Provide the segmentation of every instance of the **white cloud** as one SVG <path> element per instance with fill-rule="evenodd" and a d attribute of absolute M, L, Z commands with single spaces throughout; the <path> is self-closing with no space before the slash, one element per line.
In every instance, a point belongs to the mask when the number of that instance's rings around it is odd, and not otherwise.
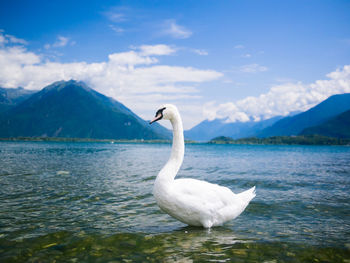
<path fill-rule="evenodd" d="M 126 31 L 125 28 L 125 23 L 122 27 L 123 22 L 130 20 L 129 19 L 130 14 L 127 15 L 127 13 L 130 13 L 130 9 L 126 7 L 123 7 L 119 6 L 117 7 L 113 7 L 109 10 L 105 12 L 101 13 L 112 23 L 108 25 L 110 29 L 119 35 L 120 35 Z"/>
<path fill-rule="evenodd" d="M 18 38 L 11 35 L 5 35 L 9 40 L 9 42 L 16 44 L 21 44 L 26 45 L 29 43 L 23 39 Z"/>
<path fill-rule="evenodd" d="M 235 45 L 234 48 L 237 49 L 243 49 L 246 47 L 244 45 L 238 44 L 239 45 Z"/>
<path fill-rule="evenodd" d="M 69 38 L 67 37 L 62 36 L 58 36 L 58 40 L 53 44 L 53 47 L 64 47 L 68 44 L 69 40 Z"/>
<path fill-rule="evenodd" d="M 199 55 L 204 56 L 208 55 L 208 52 L 206 50 L 200 49 L 193 49 L 193 52 Z"/>
<path fill-rule="evenodd" d="M 185 127 L 189 127 L 202 118 L 201 105 L 197 102 L 200 97 L 197 87 L 198 84 L 220 78 L 222 73 L 212 70 L 205 70 L 189 67 L 161 65 L 157 56 L 173 54 L 177 50 L 167 45 L 144 45 L 129 51 L 110 54 L 106 61 L 94 63 L 79 62 L 71 63 L 60 63 L 51 61 L 22 47 L 16 47 L 6 46 L 0 47 L 0 87 L 16 87 L 21 86 L 27 89 L 40 89 L 56 81 L 74 79 L 83 81 L 99 92 L 117 99 L 145 119 L 150 119 L 159 105 L 166 103 L 174 103 L 181 107 L 187 108 L 192 107 L 194 116 L 189 114 L 183 118 Z"/>
<path fill-rule="evenodd" d="M 122 28 L 118 26 L 113 25 L 109 25 L 109 26 L 115 33 L 120 34 L 124 32 L 126 31 Z"/>
<path fill-rule="evenodd" d="M 164 24 L 164 28 L 163 33 L 164 35 L 168 35 L 174 38 L 180 39 L 184 39 L 189 38 L 192 34 L 192 32 L 184 27 L 177 24 L 176 25 L 176 21 L 172 20 L 166 20 Z"/>
<path fill-rule="evenodd" d="M 4 34 L 5 31 L 1 29 L 0 30 L 0 45 L 9 44 L 19 44 L 26 45 L 29 43 L 23 39 L 15 37 L 15 36 L 7 34 Z"/>
<path fill-rule="evenodd" d="M 350 65 L 347 65 L 342 68 L 328 74 L 327 75 L 328 79 L 324 80 L 318 80 L 310 84 L 304 84 L 300 82 L 294 83 L 287 83 L 271 87 L 271 89 L 265 94 L 255 97 L 250 97 L 234 102 L 229 102 L 221 104 L 218 104 L 214 102 L 207 103 L 204 108 L 204 114 L 208 119 L 212 120 L 216 118 L 227 118 L 229 122 L 255 120 L 265 119 L 280 115 L 284 116 L 295 111 L 305 111 L 321 102 L 333 94 L 350 93 Z"/>
<path fill-rule="evenodd" d="M 157 58 L 146 56 L 142 56 L 134 51 L 130 51 L 126 52 L 118 53 L 111 54 L 108 56 L 110 65 L 115 65 L 132 67 L 136 65 L 143 65 L 141 64 L 148 65 L 153 64 L 158 62 Z"/>
<path fill-rule="evenodd" d="M 116 12 L 109 12 L 105 13 L 105 14 L 109 20 L 116 23 L 123 22 L 127 20 L 126 17 L 126 15 L 122 13 Z"/>
<path fill-rule="evenodd" d="M 287 83 L 296 82 L 295 80 L 291 78 L 279 77 L 277 78 L 275 78 L 275 82 L 280 83 Z"/>
<path fill-rule="evenodd" d="M 245 54 L 244 54 L 240 57 L 246 58 L 250 58 L 253 56 L 251 54 L 247 53 Z"/>
<path fill-rule="evenodd" d="M 61 48 L 67 46 L 69 44 L 74 45 L 75 43 L 74 41 L 70 41 L 70 38 L 68 37 L 60 36 L 60 34 L 57 38 L 57 40 L 52 44 L 45 44 L 44 47 L 45 49 L 56 48 Z"/>
<path fill-rule="evenodd" d="M 239 70 L 244 73 L 251 73 L 264 72 L 268 70 L 268 68 L 264 66 L 262 66 L 258 64 L 254 63 L 255 64 L 252 64 L 241 66 Z"/>
<path fill-rule="evenodd" d="M 6 39 L 1 33 L 0 35 L 0 44 L 2 44 L 6 43 Z"/>
<path fill-rule="evenodd" d="M 108 20 L 114 23 L 121 23 L 129 20 L 130 14 L 132 11 L 131 9 L 126 6 L 115 6 L 110 8 L 106 11 L 101 13 L 108 19 Z"/>
<path fill-rule="evenodd" d="M 167 45 L 160 44 L 158 45 L 143 45 L 139 47 L 140 51 L 141 51 L 141 55 L 145 56 L 154 55 L 169 55 L 177 51 L 173 48 Z"/>
<path fill-rule="evenodd" d="M 6 69 L 6 64 L 8 64 L 8 66 L 15 65 L 21 65 L 19 66 L 28 65 L 32 65 L 36 64 L 40 62 L 40 57 L 32 52 L 28 52 L 25 48 L 17 46 L 14 47 L 0 48 L 0 60 L 2 65 L 2 69 Z"/>

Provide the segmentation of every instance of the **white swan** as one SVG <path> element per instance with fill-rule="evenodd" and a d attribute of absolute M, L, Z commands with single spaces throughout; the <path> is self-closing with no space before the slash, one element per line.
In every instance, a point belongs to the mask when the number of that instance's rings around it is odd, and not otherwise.
<path fill-rule="evenodd" d="M 205 228 L 221 225 L 225 222 L 233 219 L 240 215 L 255 196 L 255 186 L 250 189 L 239 194 L 234 194 L 229 188 L 194 179 L 174 179 L 183 161 L 184 153 L 184 141 L 182 121 L 176 106 L 170 104 L 166 104 L 157 111 L 156 116 L 150 123 L 163 119 L 170 120 L 173 128 L 173 139 L 171 155 L 168 161 L 159 173 L 155 181 L 153 192 L 154 196 L 159 207 L 165 212 L 184 223 L 193 226 L 202 226 Z"/>

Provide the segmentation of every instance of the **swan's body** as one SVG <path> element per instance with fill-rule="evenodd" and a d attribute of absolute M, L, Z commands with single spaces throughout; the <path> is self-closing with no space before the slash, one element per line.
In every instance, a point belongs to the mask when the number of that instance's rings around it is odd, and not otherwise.
<path fill-rule="evenodd" d="M 169 119 L 173 127 L 173 141 L 171 155 L 166 165 L 162 168 L 157 177 L 154 186 L 153 193 L 159 207 L 164 211 L 173 217 L 186 224 L 194 226 L 202 226 L 206 228 L 221 225 L 225 222 L 233 219 L 240 215 L 249 203 L 255 196 L 255 187 L 239 194 L 234 194 L 229 188 L 194 179 L 174 179 L 182 163 L 184 154 L 184 142 L 182 122 L 179 112 L 175 106 L 167 104 L 158 111 L 155 118 L 152 122 L 162 119 Z"/>

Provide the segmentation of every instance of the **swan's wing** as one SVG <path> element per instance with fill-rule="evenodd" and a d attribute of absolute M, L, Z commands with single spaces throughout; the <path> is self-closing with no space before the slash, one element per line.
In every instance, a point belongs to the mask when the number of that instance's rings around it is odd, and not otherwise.
<path fill-rule="evenodd" d="M 209 213 L 217 212 L 224 207 L 231 205 L 234 200 L 235 195 L 229 188 L 225 187 L 199 180 L 191 179 L 178 179 L 174 181 L 173 188 L 175 194 L 176 192 L 176 199 L 180 201 L 186 205 L 194 207 L 200 209 Z"/>
<path fill-rule="evenodd" d="M 172 200 L 175 207 L 180 211 L 182 215 L 187 215 L 191 218 L 198 218 L 202 225 L 206 227 L 210 227 L 213 225 L 220 225 L 226 221 L 234 218 L 241 214 L 250 201 L 255 196 L 254 187 L 240 194 L 234 194 L 229 188 L 194 179 L 176 179 L 172 186 Z M 182 217 L 178 217 L 180 221 Z"/>

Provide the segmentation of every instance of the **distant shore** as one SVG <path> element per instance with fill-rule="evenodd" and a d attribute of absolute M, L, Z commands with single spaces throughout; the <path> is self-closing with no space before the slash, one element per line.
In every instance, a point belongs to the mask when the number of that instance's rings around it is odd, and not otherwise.
<path fill-rule="evenodd" d="M 154 140 L 134 139 L 130 140 L 126 139 L 107 139 L 85 138 L 75 138 L 55 137 L 13 137 L 9 138 L 0 138 L 0 141 L 21 141 L 42 142 L 95 142 L 116 143 L 171 143 L 171 141 L 169 140 Z"/>
<path fill-rule="evenodd" d="M 250 137 L 250 138 L 233 139 L 229 137 L 221 136 L 215 138 L 207 142 L 199 142 L 191 140 L 185 140 L 186 144 L 237 144 L 250 145 L 350 145 L 350 139 L 340 138 L 335 138 L 323 136 L 315 135 L 303 135 L 301 136 L 276 136 L 265 138 Z M 84 138 L 75 138 L 53 137 L 12 137 L 10 138 L 0 138 L 0 143 L 1 141 L 32 142 L 89 142 L 112 143 L 162 143 L 169 144 L 173 141 L 169 140 L 154 140 L 134 139 L 130 140 L 126 139 L 106 139 Z"/>
<path fill-rule="evenodd" d="M 264 138 L 250 137 L 251 138 L 231 139 L 233 138 L 223 136 L 217 137 L 208 142 L 210 144 L 238 144 L 261 145 L 350 145 L 350 139 L 329 137 L 317 135 L 300 135 L 298 136 L 276 136 Z"/>

